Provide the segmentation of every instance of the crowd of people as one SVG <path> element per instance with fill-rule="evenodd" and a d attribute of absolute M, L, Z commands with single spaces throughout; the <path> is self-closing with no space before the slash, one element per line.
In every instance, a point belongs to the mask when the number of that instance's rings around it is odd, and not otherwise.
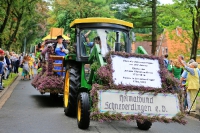
<path fill-rule="evenodd" d="M 200 71 L 198 67 L 198 63 L 194 60 L 192 59 L 188 61 L 188 63 L 187 64 L 184 60 L 184 56 L 180 55 L 174 60 L 168 60 L 168 55 L 165 55 L 164 62 L 164 64 L 165 66 L 172 75 L 179 80 L 180 80 L 180 87 L 184 92 L 184 108 L 186 112 L 196 112 L 196 100 L 195 98 L 198 92 L 200 85 Z"/>
<path fill-rule="evenodd" d="M 3 90 L 3 85 L 2 81 L 5 80 L 7 80 L 10 76 L 12 72 L 17 73 L 18 73 L 18 69 L 20 64 L 20 56 L 14 52 L 4 51 L 1 49 L 0 50 L 0 90 Z"/>
<path fill-rule="evenodd" d="M 31 75 L 33 79 L 34 78 L 34 74 L 33 69 L 35 66 L 34 60 L 35 60 L 34 54 L 28 54 L 24 55 L 22 54 L 18 54 L 12 51 L 12 52 L 2 50 L 1 48 L 0 51 L 0 90 L 3 90 L 3 80 L 5 80 L 9 79 L 10 75 L 13 73 L 19 73 L 19 67 L 23 68 L 22 69 L 22 80 L 27 79 L 31 80 Z"/>

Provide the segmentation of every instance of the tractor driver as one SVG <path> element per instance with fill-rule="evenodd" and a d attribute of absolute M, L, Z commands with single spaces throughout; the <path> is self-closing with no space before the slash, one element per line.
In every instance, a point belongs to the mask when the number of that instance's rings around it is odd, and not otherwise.
<path fill-rule="evenodd" d="M 99 45 L 101 49 L 101 41 L 99 36 L 98 36 L 96 37 L 95 37 L 93 42 L 90 42 L 88 37 L 87 39 L 86 37 L 86 42 L 87 42 L 86 46 L 90 47 L 90 53 L 91 53 L 95 44 L 99 44 Z"/>
<path fill-rule="evenodd" d="M 99 36 L 95 37 L 93 40 L 93 42 L 90 42 L 88 36 L 88 34 L 92 31 L 88 31 L 85 35 L 87 44 L 85 45 L 91 48 L 90 53 L 91 53 L 95 44 L 99 44 L 100 48 L 102 47 L 101 42 L 101 40 Z M 110 47 L 107 43 L 107 47 L 110 52 L 111 48 Z"/>

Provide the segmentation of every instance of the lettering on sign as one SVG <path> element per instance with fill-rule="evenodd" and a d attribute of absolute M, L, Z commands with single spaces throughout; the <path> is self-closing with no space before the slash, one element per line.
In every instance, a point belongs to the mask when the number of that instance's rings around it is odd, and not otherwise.
<path fill-rule="evenodd" d="M 157 88 L 161 88 L 161 84 L 162 85 L 160 76 L 158 72 L 160 69 L 158 60 L 154 60 L 143 58 L 132 57 L 126 58 L 119 56 L 113 56 L 111 57 L 112 61 L 112 66 L 114 71 L 113 74 L 113 79 L 115 84 L 117 85 L 121 84 L 128 85 L 140 86 Z"/>
<path fill-rule="evenodd" d="M 177 94 L 165 94 L 159 93 L 156 97 L 152 94 L 148 93 L 142 94 L 144 95 L 139 94 L 139 91 L 130 91 L 126 92 L 124 91 L 110 90 L 104 91 L 99 89 L 98 94 L 99 99 L 98 106 L 100 113 L 104 113 L 108 111 L 111 113 L 121 113 L 125 115 L 131 114 L 136 115 L 138 114 L 154 116 L 156 115 L 163 116 L 170 118 L 174 117 L 176 114 L 180 112 L 179 105 L 179 101 L 177 95 Z"/>

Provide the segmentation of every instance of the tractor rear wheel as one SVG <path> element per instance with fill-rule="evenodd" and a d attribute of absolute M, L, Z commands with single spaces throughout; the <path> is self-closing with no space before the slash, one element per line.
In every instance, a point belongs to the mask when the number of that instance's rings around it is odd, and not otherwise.
<path fill-rule="evenodd" d="M 76 114 L 77 97 L 78 95 L 78 89 L 80 86 L 80 71 L 79 73 L 80 69 L 76 66 L 73 66 L 67 70 L 65 75 L 64 92 L 64 111 L 66 116 L 75 116 Z"/>
<path fill-rule="evenodd" d="M 144 121 L 144 123 L 142 123 L 138 121 L 137 120 L 137 125 L 140 130 L 149 130 L 151 128 L 152 124 L 152 122 L 148 121 Z"/>
<path fill-rule="evenodd" d="M 82 129 L 87 129 L 89 127 L 90 123 L 90 105 L 89 94 L 85 92 L 83 92 L 78 95 L 77 104 L 77 123 L 79 128 Z"/>

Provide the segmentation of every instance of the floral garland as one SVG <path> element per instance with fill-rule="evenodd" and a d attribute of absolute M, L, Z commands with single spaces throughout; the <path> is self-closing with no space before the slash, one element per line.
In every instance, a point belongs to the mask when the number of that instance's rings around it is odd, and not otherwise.
<path fill-rule="evenodd" d="M 94 120 L 102 122 L 105 121 L 120 120 L 124 120 L 128 121 L 135 120 L 141 121 L 147 120 L 153 122 L 159 121 L 160 122 L 168 123 L 173 122 L 177 122 L 184 125 L 187 121 L 183 120 L 184 115 L 182 113 L 178 114 L 174 117 L 171 119 L 165 117 L 153 116 L 142 116 L 141 114 L 135 115 L 127 115 L 125 116 L 119 113 L 115 114 L 111 114 L 108 112 L 104 113 L 100 113 L 99 109 L 98 108 L 98 100 L 99 102 L 97 90 L 108 90 L 112 89 L 117 90 L 122 90 L 126 91 L 137 90 L 141 92 L 142 94 L 145 93 L 150 92 L 156 95 L 159 93 L 170 93 L 175 94 L 173 93 L 178 93 L 179 100 L 180 104 L 180 108 L 181 112 L 183 111 L 181 95 L 182 93 L 177 89 L 179 85 L 179 83 L 167 70 L 164 66 L 164 62 L 163 59 L 155 56 L 141 55 L 131 53 L 117 52 L 110 52 L 106 57 L 107 61 L 107 65 L 105 66 L 100 67 L 97 71 L 96 76 L 98 82 L 97 84 L 93 84 L 92 89 L 90 92 L 90 95 L 92 99 L 93 103 L 93 107 L 91 110 L 91 119 Z M 155 60 L 158 60 L 160 65 L 160 69 L 159 73 L 161 78 L 162 86 L 162 88 L 156 88 L 140 86 L 141 87 L 135 86 L 119 84 L 121 85 L 115 85 L 114 82 L 112 74 L 114 71 L 112 68 L 112 61 L 111 56 L 116 56 L 114 55 L 121 56 L 127 58 L 131 57 L 144 58 Z"/>
<path fill-rule="evenodd" d="M 118 90 L 127 90 L 128 87 L 130 91 L 131 90 L 138 90 L 144 92 L 154 92 L 156 96 L 157 93 L 176 93 L 180 90 L 176 89 L 180 87 L 177 87 L 180 85 L 178 80 L 172 76 L 164 66 L 164 62 L 162 58 L 154 56 L 142 55 L 130 53 L 118 52 L 110 52 L 106 57 L 107 61 L 107 65 L 99 68 L 97 72 L 97 76 L 98 80 L 101 80 L 104 85 L 108 85 L 107 84 L 112 88 L 116 88 Z M 161 78 L 162 86 L 162 88 L 157 88 L 138 86 L 140 87 L 136 86 L 123 85 L 123 84 L 116 86 L 113 79 L 112 74 L 114 71 L 112 68 L 112 61 L 111 56 L 115 56 L 116 55 L 121 56 L 126 58 L 133 57 L 141 58 L 145 58 L 153 60 L 158 60 L 158 61 L 160 65 L 160 69 L 159 73 Z"/>
<path fill-rule="evenodd" d="M 54 54 L 53 53 L 52 47 L 49 47 L 42 51 L 43 58 L 47 52 L 48 54 L 48 66 L 47 68 L 45 63 L 43 63 L 42 67 L 42 71 L 38 74 L 37 74 L 31 84 L 38 90 L 40 91 L 51 90 L 51 92 L 56 92 L 54 93 L 63 92 L 63 88 L 64 82 L 62 78 L 62 77 L 55 75 L 54 76 L 53 67 L 53 61 L 54 60 L 50 59 L 50 54 Z"/>

